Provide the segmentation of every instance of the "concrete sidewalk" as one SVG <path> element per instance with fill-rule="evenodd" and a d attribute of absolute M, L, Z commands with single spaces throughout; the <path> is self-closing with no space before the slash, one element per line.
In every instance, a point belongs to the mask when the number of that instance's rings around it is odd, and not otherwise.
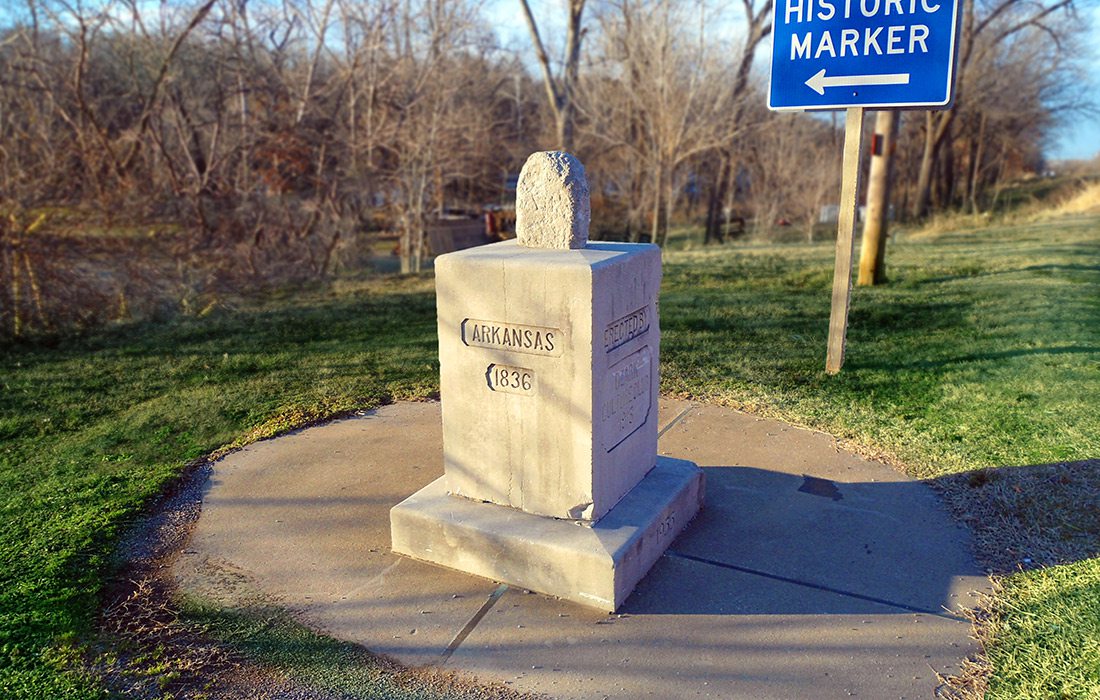
<path fill-rule="evenodd" d="M 935 673 L 951 674 L 974 648 L 967 623 L 951 611 L 974 605 L 974 591 L 987 591 L 988 581 L 971 559 L 966 532 L 952 521 L 932 491 L 887 467 L 837 449 L 831 437 L 721 408 L 662 400 L 660 453 L 691 460 L 706 468 L 707 506 L 640 585 L 617 616 L 400 557 L 389 552 L 389 508 L 443 473 L 439 404 L 405 403 L 253 445 L 216 463 L 191 543 L 175 567 L 181 588 L 225 598 L 254 587 L 291 609 L 316 628 L 412 665 L 437 665 L 562 698 L 930 698 L 939 682 Z"/>

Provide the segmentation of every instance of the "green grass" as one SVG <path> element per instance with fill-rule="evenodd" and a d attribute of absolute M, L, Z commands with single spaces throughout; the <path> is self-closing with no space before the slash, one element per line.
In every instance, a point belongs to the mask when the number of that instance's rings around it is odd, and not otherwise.
<path fill-rule="evenodd" d="M 1014 227 L 1000 227 L 903 243 L 890 247 L 888 286 L 855 289 L 851 309 L 847 361 L 840 376 L 823 374 L 832 261 L 831 246 L 757 246 L 665 256 L 665 293 L 662 297 L 662 390 L 748 409 L 827 431 L 895 461 L 915 476 L 931 479 L 987 467 L 1041 465 L 1100 457 L 1100 219 L 1079 217 Z M 988 655 L 993 669 L 990 698 L 1100 698 L 1100 558 L 1010 576 L 996 604 Z M 1087 539 L 1093 558 L 1100 552 L 1098 519 L 1062 510 L 1053 488 L 1026 509 L 1061 519 L 1063 528 Z M 1091 474 L 1088 493 L 1100 493 L 1100 474 Z M 1100 509 L 1100 499 L 1092 500 L 1093 514 Z"/>
<path fill-rule="evenodd" d="M 832 260 L 832 245 L 753 245 L 668 253 L 662 302 L 662 391 L 755 410 L 830 432 L 897 461 L 918 477 L 934 478 L 971 469 L 1044 464 L 1100 455 L 1100 218 L 1092 217 L 944 235 L 894 244 L 889 252 L 890 285 L 854 292 L 846 369 L 833 378 L 823 372 Z M 194 318 L 114 329 L 77 339 L 0 347 L 0 698 L 98 697 L 97 679 L 73 672 L 80 645 L 88 636 L 117 536 L 189 461 L 232 444 L 264 437 L 318 418 L 395 399 L 431 396 L 438 390 L 431 280 L 339 284 Z M 995 698 L 1100 697 L 1099 662 L 1095 622 L 1100 616 L 1100 560 L 1091 559 L 1008 578 L 990 628 Z"/>
<path fill-rule="evenodd" d="M 662 316 L 662 390 L 746 407 L 831 432 L 894 457 L 918 476 L 931 477 L 979 467 L 1044 463 L 1100 456 L 1100 259 L 1100 227 L 1095 219 L 1078 219 L 908 243 L 892 247 L 888 263 L 890 285 L 854 290 L 844 372 L 834 377 L 823 374 L 832 265 L 832 245 L 755 246 L 666 256 Z"/>
<path fill-rule="evenodd" d="M 0 411 L 0 698 L 96 697 L 94 682 L 58 671 L 68 656 L 65 646 L 88 635 L 114 542 L 143 506 L 192 460 L 243 439 L 256 439 L 323 416 L 376 405 L 392 399 L 431 396 L 437 386 L 434 352 L 434 306 L 430 281 L 384 283 L 277 299 L 245 311 L 216 313 L 205 318 L 120 329 L 54 345 L 26 345 L 0 350 L 2 395 Z"/>
<path fill-rule="evenodd" d="M 1100 568 L 1095 560 L 1086 560 L 1068 565 L 1024 573 L 1008 578 L 995 605 L 996 615 L 986 634 L 990 661 L 995 671 L 987 695 L 990 700 L 1014 700 L 1018 698 L 1044 698 L 1057 699 L 1100 698 Z"/>

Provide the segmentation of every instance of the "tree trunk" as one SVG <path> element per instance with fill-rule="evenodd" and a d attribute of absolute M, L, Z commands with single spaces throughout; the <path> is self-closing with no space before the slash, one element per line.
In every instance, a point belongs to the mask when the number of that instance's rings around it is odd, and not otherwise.
<path fill-rule="evenodd" d="M 664 169 L 664 181 L 663 185 L 664 195 L 664 208 L 663 224 L 660 231 L 660 238 L 656 243 L 662 248 L 665 246 L 671 223 L 672 213 L 676 198 L 674 190 L 673 170 L 670 166 Z"/>
<path fill-rule="evenodd" d="M 400 248 L 399 253 L 401 274 L 408 274 L 412 272 L 412 260 L 410 252 L 412 247 L 412 229 L 411 222 L 407 220 L 403 223 L 400 239 Z"/>
<path fill-rule="evenodd" d="M 645 227 L 645 174 L 636 168 L 631 174 L 630 195 L 627 203 L 628 209 L 628 240 L 633 243 L 640 243 Z"/>
<path fill-rule="evenodd" d="M 949 134 L 941 148 L 943 156 L 942 190 L 941 207 L 946 208 L 953 207 L 957 202 L 957 193 L 956 163 L 953 134 Z"/>
<path fill-rule="evenodd" d="M 535 47 L 536 53 L 542 72 L 548 101 L 555 120 L 557 146 L 560 150 L 572 152 L 574 148 L 574 94 L 579 69 L 581 44 L 583 39 L 582 22 L 585 0 L 569 0 L 566 43 L 566 56 L 564 68 L 560 77 L 555 77 L 550 65 L 550 60 L 527 0 L 520 0 L 521 8 Z"/>
<path fill-rule="evenodd" d="M 726 198 L 729 176 L 731 158 L 723 152 L 719 152 L 718 156 L 721 162 L 718 174 L 711 188 L 708 204 L 704 244 L 720 243 L 724 241 L 723 220 L 723 206 Z"/>
<path fill-rule="evenodd" d="M 985 131 L 987 122 L 987 116 L 983 113 L 980 119 L 978 136 L 976 138 L 973 152 L 970 172 L 969 193 L 971 209 L 973 214 L 979 213 L 979 189 L 981 185 L 981 176 L 982 160 L 984 156 Z"/>
<path fill-rule="evenodd" d="M 924 150 L 922 156 L 912 213 L 914 218 L 922 218 L 928 213 L 932 197 L 932 187 L 939 149 L 942 143 L 955 114 L 954 109 L 943 112 L 938 112 L 927 111 L 926 116 L 926 126 Z"/>
<path fill-rule="evenodd" d="M 915 219 L 922 219 L 928 211 L 931 198 L 931 189 L 932 173 L 935 165 L 934 158 L 935 149 L 934 138 L 934 117 L 932 112 L 926 112 L 925 142 L 919 172 L 913 206 L 912 214 Z"/>
<path fill-rule="evenodd" d="M 662 165 L 658 163 L 654 176 L 652 217 L 650 239 L 650 243 L 658 243 L 660 230 L 661 202 L 661 195 L 663 191 L 663 186 Z"/>
<path fill-rule="evenodd" d="M 581 45 L 583 34 L 581 27 L 585 0 L 570 0 L 566 42 L 566 59 L 560 88 L 560 111 L 558 140 L 560 150 L 572 153 L 575 147 L 574 135 L 575 127 L 575 103 L 574 94 L 578 78 Z"/>

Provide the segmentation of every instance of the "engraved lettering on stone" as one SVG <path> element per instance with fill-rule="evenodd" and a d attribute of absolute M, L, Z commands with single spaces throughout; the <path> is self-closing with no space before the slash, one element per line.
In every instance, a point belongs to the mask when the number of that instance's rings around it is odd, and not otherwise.
<path fill-rule="evenodd" d="M 462 342 L 467 346 L 488 348 L 528 354 L 558 357 L 562 355 L 565 340 L 563 332 L 556 328 L 531 326 L 476 319 L 465 319 L 461 325 Z"/>
<path fill-rule="evenodd" d="M 676 520 L 674 511 L 670 511 L 662 521 L 658 523 L 657 530 L 658 537 L 664 537 L 673 531 L 675 527 Z"/>
<path fill-rule="evenodd" d="M 610 323 L 605 330 L 603 339 L 605 352 L 609 352 L 625 344 L 631 340 L 642 335 L 648 331 L 650 326 L 648 308 L 643 307 L 631 313 Z"/>
<path fill-rule="evenodd" d="M 600 411 L 604 448 L 609 453 L 648 421 L 652 383 L 651 352 L 647 346 L 614 364 L 605 376 L 604 399 Z"/>
<path fill-rule="evenodd" d="M 537 390 L 536 378 L 533 370 L 526 368 L 496 364 L 489 364 L 485 374 L 486 382 L 490 390 L 499 392 L 531 396 L 535 394 Z"/>

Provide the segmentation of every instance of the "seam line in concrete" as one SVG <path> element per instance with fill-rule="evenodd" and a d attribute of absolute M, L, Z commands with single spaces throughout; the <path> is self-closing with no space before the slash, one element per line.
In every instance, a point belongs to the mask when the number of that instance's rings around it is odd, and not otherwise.
<path fill-rule="evenodd" d="M 440 663 L 441 665 L 445 663 L 474 629 L 493 606 L 508 589 L 508 585 L 503 583 L 490 593 L 487 599 L 461 630 L 454 637 L 442 653 Z"/>
<path fill-rule="evenodd" d="M 915 613 L 937 616 L 944 619 L 961 622 L 970 622 L 963 617 L 947 612 L 930 610 L 888 600 L 800 580 L 771 573 L 696 556 L 671 550 L 666 550 L 666 555 L 732 570 L 769 579 L 856 599 L 867 601 Z"/>
<path fill-rule="evenodd" d="M 695 405 L 690 405 L 682 411 L 667 425 L 658 432 L 658 439 L 674 426 L 696 407 Z"/>

